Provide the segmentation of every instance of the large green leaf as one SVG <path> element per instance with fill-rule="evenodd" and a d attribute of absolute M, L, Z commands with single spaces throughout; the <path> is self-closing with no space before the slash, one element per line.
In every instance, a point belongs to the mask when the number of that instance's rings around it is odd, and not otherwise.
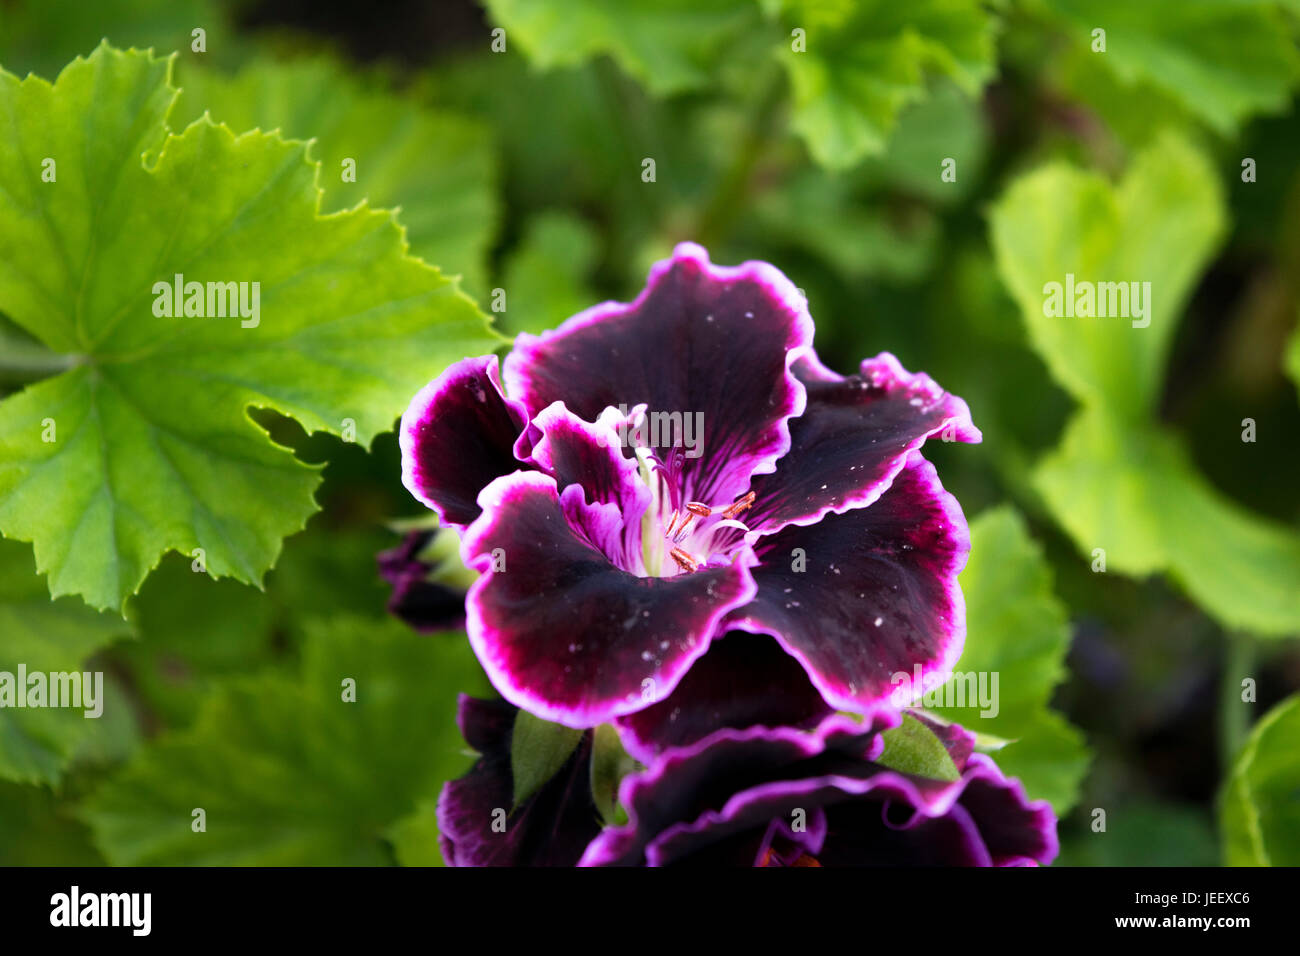
<path fill-rule="evenodd" d="M 1022 312 L 1033 343 L 1055 378 L 1081 402 L 1104 405 L 1118 415 L 1138 419 L 1151 412 L 1157 399 L 1167 351 L 1187 296 L 1225 229 L 1224 196 L 1212 166 L 1202 154 L 1182 140 L 1167 135 L 1136 157 L 1124 180 L 1114 187 L 1099 175 L 1056 162 L 1016 180 L 996 204 L 991 215 L 992 240 L 1001 274 Z M 1047 283 L 1066 284 L 1068 274 L 1077 282 L 1150 282 L 1150 307 L 1146 318 L 1046 315 Z"/>
<path fill-rule="evenodd" d="M 376 207 L 399 207 L 399 221 L 405 228 L 411 251 L 448 275 L 461 275 L 468 290 L 480 296 L 486 292 L 485 261 L 499 217 L 496 162 L 487 131 L 481 125 L 456 115 L 421 108 L 414 101 L 352 77 L 339 62 L 321 58 L 284 63 L 261 59 L 232 76 L 187 65 L 179 77 L 182 93 L 174 119 L 179 127 L 207 112 L 233 129 L 279 129 L 285 136 L 317 140 L 311 152 L 322 162 L 323 212 L 350 208 L 364 199 Z M 345 168 L 356 171 L 351 181 L 344 179 Z"/>
<path fill-rule="evenodd" d="M 1062 444 L 1041 462 L 1034 482 L 1051 509 L 1091 562 L 1095 548 L 1105 551 L 1106 570 L 1141 575 L 1165 569 L 1209 612 L 1227 626 L 1267 635 L 1289 635 L 1300 630 L 1300 534 L 1248 512 L 1215 490 L 1198 472 L 1177 440 L 1154 427 L 1119 425 L 1097 410 L 1080 411 L 1067 427 Z"/>
<path fill-rule="evenodd" d="M 790 36 L 784 36 L 776 52 L 790 77 L 794 109 L 792 124 L 819 163 L 832 168 L 846 168 L 868 155 L 881 153 L 904 106 L 925 96 L 928 74 L 949 75 L 967 93 L 974 96 L 994 74 L 994 19 L 978 0 L 914 0 L 908 3 L 878 0 L 826 4 L 816 0 L 794 0 L 785 4 L 783 23 L 791 29 L 803 29 L 807 49 L 797 52 Z"/>
<path fill-rule="evenodd" d="M 560 5 L 547 0 L 485 0 L 493 19 L 504 28 L 507 44 L 516 43 L 542 69 L 578 64 L 597 54 L 608 54 L 655 94 L 670 94 L 703 85 L 724 52 L 724 43 L 742 27 L 757 22 L 757 7 L 749 0 L 574 0 Z"/>
<path fill-rule="evenodd" d="M 1076 800 L 1090 757 L 1080 732 L 1048 707 L 1054 688 L 1064 678 L 1070 632 L 1065 608 L 1053 593 L 1051 568 L 1015 510 L 1006 506 L 983 513 L 971 523 L 972 555 L 960 579 L 967 606 L 967 639 L 957 670 L 962 674 L 984 675 L 986 690 L 992 690 L 992 675 L 997 675 L 996 712 L 983 717 L 984 708 L 967 693 L 968 678 L 960 698 L 956 696 L 957 676 L 943 689 L 944 700 L 961 701 L 965 706 L 939 706 L 928 709 L 975 732 L 1012 741 L 995 754 L 996 761 L 1007 774 L 1021 779 L 1031 799 L 1048 799 L 1058 814 L 1065 814 Z"/>
<path fill-rule="evenodd" d="M 992 237 L 999 268 L 1020 309 L 1034 346 L 1054 376 L 1083 406 L 1067 427 L 1061 445 L 1038 465 L 1033 485 L 1091 563 L 1104 558 L 1106 570 L 1141 575 L 1166 570 L 1204 607 L 1226 625 L 1274 635 L 1300 632 L 1300 534 L 1238 508 L 1201 478 L 1181 444 L 1155 421 L 1165 358 L 1184 302 L 1225 227 L 1223 192 L 1207 160 L 1188 144 L 1167 134 L 1138 156 L 1120 185 L 1057 163 L 1017 180 L 992 209 Z M 1046 284 L 1066 282 L 1067 273 L 1087 282 L 1151 282 L 1145 328 L 1124 317 L 1079 318 L 1045 314 Z"/>
<path fill-rule="evenodd" d="M 1148 84 L 1167 94 L 1220 133 L 1231 134 L 1250 115 L 1285 111 L 1300 68 L 1300 63 L 1290 29 L 1275 0 L 1040 0 L 1035 4 L 1067 27 L 1080 44 L 1092 49 L 1094 29 L 1106 30 L 1106 50 L 1090 54 L 1130 90 Z"/>
<path fill-rule="evenodd" d="M 1232 866 L 1300 866 L 1300 696 L 1292 696 L 1269 712 L 1255 727 L 1220 794 L 1220 822 L 1224 844 L 1225 862 Z"/>
<path fill-rule="evenodd" d="M 194 728 L 159 738 L 90 799 L 83 812 L 104 855 L 114 864 L 304 865 L 309 864 L 359 865 L 391 862 L 384 835 L 467 764 L 454 718 L 457 691 L 482 692 L 485 682 L 465 641 L 416 635 L 400 623 L 340 616 L 311 625 L 300 678 L 271 674 L 229 681 L 206 700 Z M 206 812 L 206 833 L 192 830 L 192 812 L 198 807 Z M 345 699 L 348 679 L 355 681 L 355 701 Z"/>
<path fill-rule="evenodd" d="M 15 677 L 21 664 L 27 673 L 84 672 L 83 664 L 94 652 L 127 633 L 127 627 L 119 617 L 94 611 L 72 597 L 51 602 L 45 583 L 31 571 L 31 549 L 22 543 L 0 539 L 0 671 Z M 83 742 L 96 730 L 96 723 L 113 719 L 108 702 L 103 704 L 104 711 L 99 718 L 86 718 L 84 708 L 0 708 L 0 778 L 23 782 L 54 784 Z"/>
<path fill-rule="evenodd" d="M 320 216 L 316 165 L 308 160 L 305 145 L 258 132 L 237 135 L 204 119 L 173 135 L 164 121 L 174 96 L 167 61 L 103 46 L 69 65 L 55 83 L 0 73 L 0 310 L 67 359 L 69 369 L 0 403 L 0 532 L 34 542 L 38 568 L 49 575 L 51 594 L 78 593 L 95 607 L 120 607 L 166 550 L 201 550 L 209 572 L 255 582 L 275 560 L 284 536 L 300 528 L 316 507 L 312 494 L 319 477 L 269 440 L 247 417 L 250 405 L 270 407 L 295 418 L 309 431 L 351 432 L 363 443 L 390 427 L 414 392 L 453 359 L 490 350 L 495 343 L 475 305 L 435 269 L 407 255 L 392 214 L 364 207 Z M 178 274 L 192 282 L 260 282 L 259 318 L 158 317 L 154 285 Z M 57 160 L 57 182 L 42 182 L 42 157 Z"/>

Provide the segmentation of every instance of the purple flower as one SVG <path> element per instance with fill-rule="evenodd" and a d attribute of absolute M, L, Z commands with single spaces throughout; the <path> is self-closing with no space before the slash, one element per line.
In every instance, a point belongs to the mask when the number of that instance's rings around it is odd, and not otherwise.
<path fill-rule="evenodd" d="M 750 262 L 734 268 L 712 266 L 702 248 L 685 243 L 651 271 L 647 287 L 634 302 L 599 304 L 540 337 L 520 335 L 504 364 L 505 389 L 494 355 L 459 361 L 418 394 L 402 420 L 403 479 L 413 494 L 462 532 L 462 558 L 481 575 L 468 593 L 466 626 L 471 644 L 493 683 L 509 701 L 549 720 L 584 728 L 663 702 L 717 637 L 771 652 L 768 636 L 800 665 L 829 707 L 867 712 L 896 689 L 891 676 L 920 667 L 924 684 L 956 662 L 965 636 L 964 605 L 956 580 L 970 546 L 963 513 L 918 451 L 928 436 L 978 442 L 967 406 L 922 374 L 908 373 L 888 352 L 862 363 L 858 374 L 842 378 L 821 365 L 812 348 L 813 325 L 801 293 L 772 265 Z"/>
<path fill-rule="evenodd" d="M 462 627 L 465 619 L 465 595 L 463 591 L 431 579 L 438 566 L 422 559 L 422 554 L 434 536 L 433 531 L 410 531 L 398 546 L 380 553 L 376 558 L 380 574 L 394 589 L 387 605 L 388 611 L 422 633 L 450 630 Z"/>
<path fill-rule="evenodd" d="M 436 808 L 440 848 L 448 866 L 574 866 L 592 839 L 600 832 L 600 819 L 590 791 L 592 733 L 584 734 L 577 747 L 557 773 L 517 807 L 512 806 L 514 790 L 511 768 L 511 740 L 518 709 L 504 700 L 486 701 L 462 695 L 459 700 L 457 720 L 465 739 L 481 756 L 467 775 L 445 784 Z"/>
<path fill-rule="evenodd" d="M 971 752 L 969 733 L 951 727 L 944 740 L 961 776 L 955 781 L 940 781 L 890 769 L 876 762 L 884 749 L 880 732 L 898 723 L 897 713 L 881 709 L 860 724 L 840 715 L 829 716 L 812 732 L 761 727 L 720 730 L 690 746 L 667 750 L 647 771 L 624 778 L 619 795 L 630 816 L 626 825 L 606 829 L 585 849 L 580 865 L 842 866 L 847 865 L 1028 865 L 1051 862 L 1058 850 L 1054 816 L 1046 802 L 1028 802 L 1018 781 L 1006 779 L 988 756 Z"/>

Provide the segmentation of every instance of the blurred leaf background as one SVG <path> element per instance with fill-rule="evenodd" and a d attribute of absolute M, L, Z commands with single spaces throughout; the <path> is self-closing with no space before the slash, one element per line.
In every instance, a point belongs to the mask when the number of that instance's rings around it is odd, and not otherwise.
<path fill-rule="evenodd" d="M 976 550 L 965 576 L 971 628 L 964 668 L 1001 671 L 1002 714 L 944 713 L 1007 743 L 997 759 L 1061 812 L 1062 864 L 1300 863 L 1300 646 L 1300 337 L 1299 5 L 1293 0 L 918 0 L 910 5 L 862 0 L 495 0 L 362 4 L 292 0 L 0 0 L 0 66 L 50 77 L 101 41 L 177 53 L 174 129 L 207 112 L 218 122 L 314 139 L 326 209 L 397 206 L 413 253 L 455 275 L 505 334 L 550 328 L 587 304 L 636 294 L 649 264 L 686 238 L 705 243 L 717 263 L 758 257 L 779 265 L 808 296 L 823 361 L 842 372 L 885 349 L 968 400 L 985 444 L 926 447 L 971 520 Z M 108 675 L 106 718 L 0 713 L 0 863 L 437 863 L 435 795 L 470 762 L 453 722 L 455 693 L 487 691 L 463 638 L 417 635 L 387 619 L 373 555 L 398 541 L 391 522 L 422 513 L 400 486 L 397 444 L 390 433 L 365 450 L 266 413 L 263 426 L 324 473 L 319 513 L 292 539 L 261 589 L 191 573 L 188 560 L 169 555 L 120 617 L 97 614 L 70 596 L 51 603 L 26 544 L 0 540 L 0 663 L 65 670 L 86 659 Z M 1081 278 L 1153 281 L 1154 324 L 1044 318 L 1041 285 L 1072 270 Z M 43 375 L 13 327 L 0 321 L 0 395 Z M 223 824 L 200 843 L 190 839 L 190 810 L 202 806 Z M 365 689 L 354 712 L 339 712 L 339 682 L 351 676 Z M 357 182 L 335 181 L 342 157 L 357 159 Z"/>

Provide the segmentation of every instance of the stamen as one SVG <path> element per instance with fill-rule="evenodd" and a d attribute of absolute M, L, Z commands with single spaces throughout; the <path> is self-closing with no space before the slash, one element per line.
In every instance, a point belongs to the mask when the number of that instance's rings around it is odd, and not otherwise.
<path fill-rule="evenodd" d="M 747 510 L 751 507 L 756 499 L 756 493 L 753 491 L 749 491 L 742 497 L 726 508 L 721 512 L 724 518 L 733 518 Z"/>
<path fill-rule="evenodd" d="M 671 550 L 670 555 L 684 572 L 692 572 L 697 570 L 700 566 L 700 562 L 682 548 L 675 547 Z"/>
<path fill-rule="evenodd" d="M 684 521 L 674 535 L 671 523 L 669 528 L 668 535 L 675 543 L 679 543 L 685 539 L 688 530 L 696 517 L 707 517 L 713 514 L 713 508 L 700 502 L 688 502 L 685 506 L 687 513 L 684 517 Z"/>

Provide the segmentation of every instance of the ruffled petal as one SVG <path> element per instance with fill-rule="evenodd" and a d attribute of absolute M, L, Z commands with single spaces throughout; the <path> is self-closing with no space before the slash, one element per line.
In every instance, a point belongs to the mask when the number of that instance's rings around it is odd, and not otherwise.
<path fill-rule="evenodd" d="M 755 504 L 746 519 L 751 529 L 774 530 L 791 523 L 809 526 L 828 513 L 839 513 L 871 504 L 887 489 L 910 455 L 934 435 L 968 443 L 982 440 L 964 400 L 943 391 L 927 374 L 907 372 L 893 355 L 885 353 L 862 362 L 858 375 L 842 377 L 823 367 L 814 355 L 803 357 L 794 369 L 806 386 L 808 395 L 806 411 L 791 423 L 791 448 L 774 473 L 754 480 Z"/>
<path fill-rule="evenodd" d="M 599 833 L 601 827 L 590 789 L 591 734 L 586 734 L 562 768 L 521 805 L 512 809 L 511 737 L 518 709 L 504 701 L 484 701 L 461 695 L 457 719 L 466 740 L 481 756 L 473 768 L 464 776 L 445 785 L 436 807 L 440 846 L 445 862 L 451 866 L 575 866 L 589 842 Z"/>
<path fill-rule="evenodd" d="M 801 665 L 768 636 L 735 631 L 712 643 L 707 653 L 695 663 L 667 699 L 615 721 L 626 749 L 641 762 L 648 763 L 667 748 L 687 746 L 725 727 L 741 729 L 757 725 L 809 728 L 831 713 L 831 709 L 808 679 Z"/>
<path fill-rule="evenodd" d="M 932 780 L 890 770 L 874 762 L 881 754 L 879 733 L 898 719 L 895 714 L 881 711 L 861 726 L 834 715 L 810 733 L 783 728 L 720 731 L 689 747 L 670 750 L 644 772 L 625 779 L 619 795 L 629 814 L 626 825 L 605 829 L 586 849 L 580 865 L 956 865 L 979 866 L 1048 863 L 1056 854 L 1055 819 L 1046 803 L 1028 803 L 1017 781 L 1007 780 L 986 756 L 975 754 L 957 781 Z"/>
<path fill-rule="evenodd" d="M 642 577 L 619 568 L 593 541 L 593 536 L 612 536 L 612 530 L 590 531 L 589 521 L 618 522 L 617 508 L 587 505 L 580 487 L 567 488 L 561 501 L 554 478 L 537 472 L 520 472 L 493 481 L 478 498 L 484 513 L 464 534 L 461 553 L 467 565 L 483 573 L 468 594 L 467 630 L 472 647 L 496 688 L 509 700 L 543 718 L 576 727 L 589 727 L 644 707 L 669 694 L 693 661 L 706 651 L 724 615 L 753 597 L 752 552 L 740 552 L 735 563 L 666 578 Z"/>
<path fill-rule="evenodd" d="M 858 753 L 877 757 L 880 751 L 878 732 L 898 720 L 883 710 L 864 726 L 840 716 L 830 716 L 814 734 L 787 728 L 753 727 L 745 730 L 723 729 L 691 745 L 667 751 L 644 772 L 626 777 L 620 786 L 620 801 L 629 815 L 625 825 L 607 828 L 590 844 L 579 866 L 634 866 L 647 864 L 650 845 L 657 840 L 670 840 L 685 830 L 706 831 L 724 818 L 724 807 L 737 795 L 756 788 L 760 797 L 800 778 L 811 762 L 824 754 L 830 734 L 836 732 L 834 755 Z M 746 848 L 753 854 L 743 865 L 753 865 L 761 859 L 762 837 L 767 834 L 768 817 Z M 674 862 L 666 851 L 654 853 L 656 863 Z M 736 835 L 729 829 L 717 836 Z M 691 841 L 705 846 L 712 840 Z"/>
<path fill-rule="evenodd" d="M 753 572 L 759 595 L 727 621 L 730 626 L 773 635 L 803 664 L 810 678 L 830 704 L 840 709 L 863 710 L 890 698 L 897 706 L 945 679 L 961 653 L 965 635 L 965 606 L 957 578 L 969 553 L 969 532 L 958 502 L 941 487 L 933 466 L 914 451 L 889 490 L 870 507 L 827 516 L 812 526 L 790 525 L 777 533 L 760 537 L 755 546 L 761 565 Z"/>
<path fill-rule="evenodd" d="M 812 346 L 813 324 L 802 296 L 782 273 L 767 263 L 749 262 L 733 268 L 712 265 L 702 247 L 686 242 L 651 270 L 646 289 L 630 304 L 610 302 L 588 309 L 543 336 L 520 335 L 504 366 L 509 393 L 522 401 L 532 416 L 557 400 L 583 419 L 594 422 L 605 409 L 645 405 L 646 435 L 677 480 L 681 499 L 726 505 L 749 489 L 751 475 L 771 472 L 790 444 L 788 420 L 804 410 L 804 388 L 789 367 Z"/>
<path fill-rule="evenodd" d="M 994 864 L 1000 866 L 1030 865 L 1049 862 L 1057 856 L 1059 848 L 1055 816 L 1046 801 L 1029 802 L 1019 780 L 1005 778 L 990 756 L 977 753 L 970 756 L 964 775 L 967 785 L 960 802 L 971 815 L 989 851 Z"/>
<path fill-rule="evenodd" d="M 621 569 L 638 573 L 643 571 L 641 548 L 641 519 L 651 501 L 650 491 L 639 477 L 636 459 L 624 457 L 618 443 L 618 435 L 607 416 L 591 424 L 573 414 L 559 401 L 539 412 L 530 425 L 531 447 L 529 461 L 555 479 L 563 501 L 567 501 L 565 494 L 570 488 L 581 488 L 581 500 L 568 508 L 571 523 L 584 528 L 589 539 Z"/>
<path fill-rule="evenodd" d="M 399 433 L 403 483 L 414 496 L 437 513 L 442 523 L 464 528 L 478 516 L 477 494 L 493 479 L 523 467 L 513 450 L 527 419 L 521 404 L 504 397 L 495 354 L 458 361 L 416 395 L 402 418 Z"/>

